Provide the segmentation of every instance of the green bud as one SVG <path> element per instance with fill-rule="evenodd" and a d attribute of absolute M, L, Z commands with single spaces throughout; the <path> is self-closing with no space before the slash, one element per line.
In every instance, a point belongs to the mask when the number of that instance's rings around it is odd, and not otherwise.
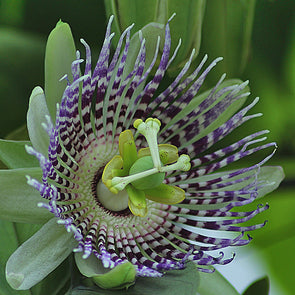
<path fill-rule="evenodd" d="M 71 76 L 71 64 L 76 58 L 76 51 L 73 37 L 70 28 L 68 24 L 61 21 L 59 21 L 56 26 L 51 32 L 48 38 L 46 47 L 45 60 L 45 93 L 48 109 L 52 119 L 55 119 L 56 111 L 56 103 L 60 103 L 62 96 L 66 86 L 66 81 L 59 81 L 66 73 L 70 80 Z"/>
<path fill-rule="evenodd" d="M 135 22 L 133 33 L 150 23 L 157 23 L 165 25 L 170 17 L 176 12 L 176 15 L 170 24 L 172 43 L 171 51 L 173 51 L 178 44 L 180 37 L 182 41 L 182 45 L 179 50 L 179 52 L 174 61 L 169 68 L 170 73 L 178 72 L 176 70 L 183 66 L 190 56 L 193 48 L 195 48 L 195 56 L 197 56 L 200 46 L 202 25 L 205 8 L 206 0 L 152 0 L 148 1 L 128 0 L 122 0 L 118 1 L 112 0 L 105 0 L 105 4 L 107 16 L 114 15 L 116 38 L 124 31 L 126 27 Z M 157 38 L 158 34 L 152 34 L 153 38 Z"/>
<path fill-rule="evenodd" d="M 118 265 L 112 269 L 106 268 L 103 266 L 101 260 L 97 259 L 93 253 L 88 258 L 84 259 L 83 255 L 80 251 L 79 253 L 75 253 L 75 261 L 78 268 L 81 273 L 86 277 L 93 281 L 95 284 L 104 289 L 126 289 L 130 286 L 134 284 L 135 280 L 136 272 L 135 266 L 128 262 Z"/>
<path fill-rule="evenodd" d="M 99 275 L 92 277 L 92 280 L 100 287 L 104 289 L 127 289 L 132 285 L 134 284 L 135 280 L 136 270 L 134 266 L 130 262 L 126 262 L 117 266 L 108 272 L 102 275 Z"/>

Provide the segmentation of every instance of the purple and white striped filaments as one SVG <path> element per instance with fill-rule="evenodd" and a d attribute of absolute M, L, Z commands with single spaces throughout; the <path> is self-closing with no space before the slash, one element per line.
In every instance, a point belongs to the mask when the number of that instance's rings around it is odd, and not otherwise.
<path fill-rule="evenodd" d="M 265 184 L 259 180 L 260 167 L 272 156 L 276 147 L 275 143 L 256 145 L 265 139 L 266 130 L 254 133 L 214 152 L 208 150 L 243 123 L 261 114 L 247 115 L 248 111 L 257 103 L 257 99 L 225 120 L 220 119 L 229 108 L 249 95 L 246 89 L 247 83 L 224 85 L 225 74 L 206 95 L 199 95 L 199 90 L 209 72 L 221 59 L 217 58 L 203 70 L 207 55 L 195 70 L 188 74 L 194 52 L 172 83 L 163 92 L 157 91 L 164 76 L 176 53 L 170 54 L 171 39 L 168 21 L 165 30 L 165 38 L 159 65 L 155 66 L 159 53 L 159 41 L 150 65 L 146 65 L 145 39 L 140 38 L 140 48 L 132 71 L 126 73 L 125 68 L 130 45 L 130 31 L 132 26 L 128 27 L 122 35 L 111 58 L 111 17 L 108 24 L 105 39 L 97 62 L 92 72 L 91 52 L 86 42 L 81 40 L 86 50 L 85 69 L 82 75 L 80 65 L 83 61 L 77 51 L 77 58 L 72 64 L 73 79 L 65 89 L 61 102 L 57 109 L 55 125 L 49 120 L 44 124 L 50 139 L 48 155 L 43 155 L 33 148 L 27 148 L 28 152 L 38 158 L 43 172 L 42 183 L 28 177 L 28 183 L 40 191 L 41 196 L 50 202 L 39 205 L 49 209 L 67 229 L 73 232 L 79 244 L 75 251 L 83 252 L 83 259 L 93 253 L 106 267 L 112 268 L 126 261 L 130 261 L 136 267 L 138 276 L 161 276 L 164 271 L 184 268 L 187 261 L 194 261 L 201 271 L 212 271 L 212 265 L 229 263 L 234 258 L 224 258 L 222 253 L 213 257 L 211 251 L 233 246 L 247 245 L 251 238 L 244 238 L 245 232 L 261 228 L 264 224 L 245 226 L 241 225 L 269 207 L 259 206 L 251 212 L 232 212 L 233 208 L 245 205 L 254 201 Z M 169 205 L 147 200 L 148 213 L 145 217 L 134 216 L 128 207 L 114 210 L 102 204 L 97 188 L 105 166 L 118 153 L 119 135 L 127 129 L 133 132 L 137 149 L 147 147 L 146 139 L 133 128 L 133 122 L 138 119 L 145 120 L 150 117 L 159 119 L 162 125 L 158 135 L 158 143 L 176 145 L 180 154 L 188 154 L 191 160 L 191 168 L 188 172 L 174 171 L 166 173 L 164 183 L 177 186 L 185 191 L 185 198 L 181 203 Z M 229 164 L 268 148 L 271 152 L 258 163 L 247 168 L 229 171 L 215 172 Z M 217 232 L 237 232 L 236 237 L 216 237 Z"/>

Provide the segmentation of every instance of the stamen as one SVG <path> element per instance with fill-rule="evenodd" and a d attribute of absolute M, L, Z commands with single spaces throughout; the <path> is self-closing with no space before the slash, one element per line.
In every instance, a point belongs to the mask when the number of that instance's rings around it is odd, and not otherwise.
<path fill-rule="evenodd" d="M 149 118 L 144 122 L 140 119 L 135 120 L 134 126 L 146 139 L 148 146 L 137 151 L 131 130 L 126 130 L 121 133 L 119 137 L 119 155 L 114 156 L 105 167 L 102 176 L 102 181 L 97 186 L 97 196 L 101 203 L 109 209 L 114 210 L 113 201 L 118 202 L 125 207 L 128 198 L 128 204 L 129 208 L 134 215 L 144 217 L 147 213 L 147 206 L 146 199 L 167 204 L 175 204 L 181 202 L 186 195 L 182 189 L 163 184 L 165 177 L 165 173 L 176 170 L 187 171 L 191 169 L 190 157 L 185 154 L 178 156 L 178 151 L 177 147 L 167 144 L 158 145 L 157 139 L 157 135 L 160 129 L 161 123 L 158 119 Z M 108 188 L 108 193 L 105 192 L 105 188 Z"/>

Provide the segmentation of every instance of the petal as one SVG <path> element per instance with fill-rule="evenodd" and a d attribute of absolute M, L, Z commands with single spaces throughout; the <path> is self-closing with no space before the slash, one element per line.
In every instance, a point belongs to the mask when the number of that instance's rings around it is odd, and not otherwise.
<path fill-rule="evenodd" d="M 67 232 L 63 226 L 56 223 L 57 219 L 53 218 L 44 225 L 39 231 L 23 244 L 12 254 L 7 262 L 6 269 L 6 278 L 11 287 L 18 290 L 25 290 L 30 288 L 39 282 L 58 266 L 71 253 L 77 242 L 74 239 L 72 235 Z"/>
<path fill-rule="evenodd" d="M 29 168 L 25 169 L 0 170 L 0 188 L 1 186 L 0 195 L 0 218 L 3 219 L 15 222 L 44 223 L 49 220 L 52 216 L 50 212 L 42 208 L 38 208 L 37 204 L 42 200 L 43 201 L 38 191 L 29 185 L 27 184 L 26 175 L 30 175 L 35 178 L 40 178 L 42 175 L 40 168 Z"/>
<path fill-rule="evenodd" d="M 38 86 L 33 89 L 31 96 L 30 95 L 29 108 L 27 114 L 27 126 L 29 134 L 30 139 L 35 149 L 42 153 L 42 154 L 46 155 L 48 151 L 49 141 L 49 137 L 44 129 L 41 124 L 46 122 L 46 118 L 49 114 L 43 90 L 41 87 Z"/>
<path fill-rule="evenodd" d="M 28 154 L 25 149 L 25 145 L 30 145 L 30 141 L 22 141 L 6 140 L 0 139 L 0 158 L 3 163 L 9 168 L 15 168 L 34 167 L 38 167 L 39 165 L 37 160 L 33 157 Z"/>

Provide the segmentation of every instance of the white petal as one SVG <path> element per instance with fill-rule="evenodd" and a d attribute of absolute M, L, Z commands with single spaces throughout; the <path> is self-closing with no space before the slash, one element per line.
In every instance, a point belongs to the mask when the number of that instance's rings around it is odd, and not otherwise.
<path fill-rule="evenodd" d="M 54 218 L 49 221 L 35 234 L 18 248 L 10 257 L 7 262 L 6 269 L 6 278 L 11 287 L 18 290 L 25 290 L 30 288 L 39 282 L 55 269 L 59 264 L 63 262 L 77 244 L 77 243 L 72 234 L 67 232 L 64 226 L 56 224 L 58 219 Z"/>
<path fill-rule="evenodd" d="M 29 108 L 27 114 L 27 126 L 29 134 L 30 139 L 35 149 L 42 153 L 42 154 L 47 155 L 48 151 L 49 141 L 49 137 L 41 124 L 46 122 L 46 117 L 49 113 L 46 103 L 44 92 L 41 87 L 38 86 L 33 89 L 31 96 L 30 95 Z"/>

